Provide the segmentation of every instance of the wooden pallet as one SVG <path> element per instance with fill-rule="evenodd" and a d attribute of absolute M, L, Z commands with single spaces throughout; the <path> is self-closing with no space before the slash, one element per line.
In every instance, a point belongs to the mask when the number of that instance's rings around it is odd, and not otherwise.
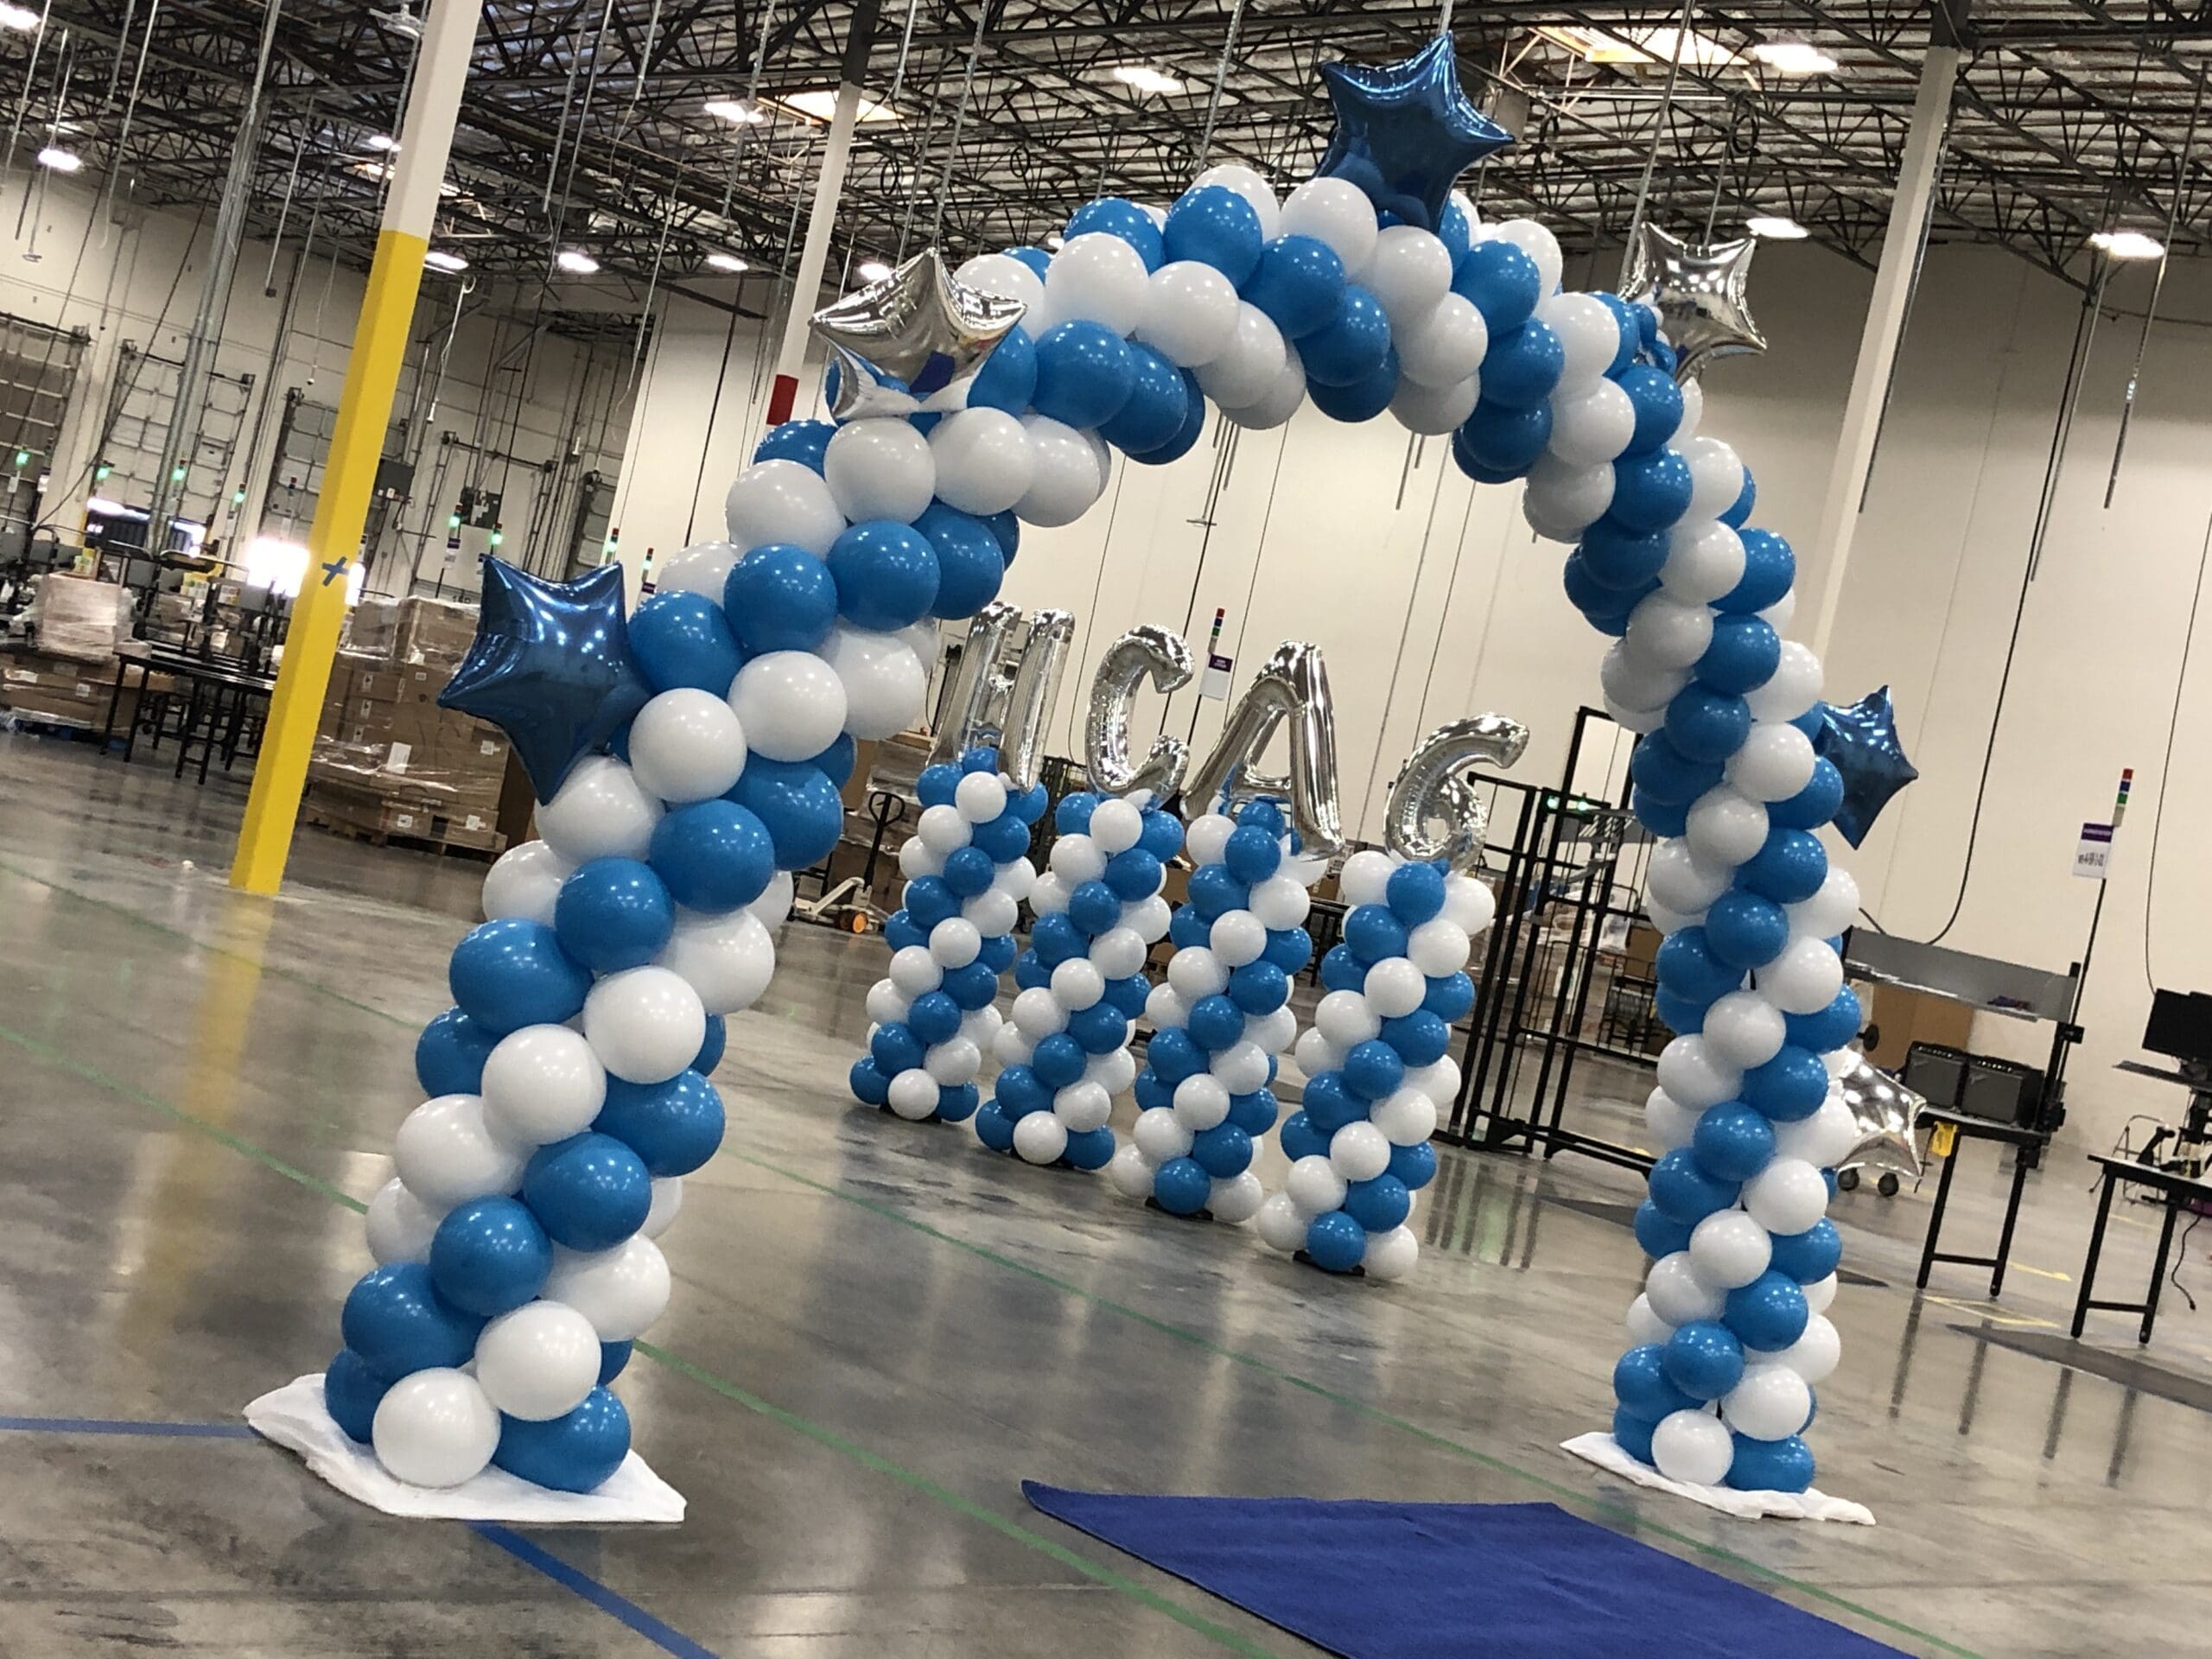
<path fill-rule="evenodd" d="M 302 808 L 302 819 L 310 826 L 348 840 L 380 848 L 390 847 L 431 853 L 442 857 L 448 855 L 488 863 L 504 851 L 504 837 L 494 837 L 493 845 L 484 846 L 382 830 L 319 811 L 310 804 Z"/>

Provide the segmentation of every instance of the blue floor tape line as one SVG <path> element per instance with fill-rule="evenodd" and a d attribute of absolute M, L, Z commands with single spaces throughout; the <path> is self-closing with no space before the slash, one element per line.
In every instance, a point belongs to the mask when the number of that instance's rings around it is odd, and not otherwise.
<path fill-rule="evenodd" d="M 714 1652 L 680 1632 L 579 1569 L 501 1524 L 478 1522 L 469 1523 L 473 1531 L 614 1618 L 677 1659 L 720 1659 Z"/>
<path fill-rule="evenodd" d="M 247 1440 L 258 1438 L 253 1430 L 244 1423 L 216 1422 L 185 1422 L 54 1417 L 0 1416 L 0 1431 L 79 1435 L 105 1435 Z"/>

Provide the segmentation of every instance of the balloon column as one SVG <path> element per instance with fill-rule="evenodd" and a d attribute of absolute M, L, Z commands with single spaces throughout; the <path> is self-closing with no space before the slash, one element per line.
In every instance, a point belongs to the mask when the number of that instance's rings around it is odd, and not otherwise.
<path fill-rule="evenodd" d="M 1306 965 L 1313 943 L 1304 927 L 1312 886 L 1327 861 L 1300 856 L 1278 804 L 1257 799 L 1231 817 L 1211 812 L 1192 822 L 1185 842 L 1195 866 L 1186 901 L 1174 912 L 1168 935 L 1179 947 L 1145 1006 L 1153 1032 L 1134 1090 L 1140 1109 L 1133 1143 L 1117 1150 L 1108 1173 L 1116 1188 L 1132 1198 L 1148 1198 L 1170 1212 L 1241 1223 L 1258 1212 L 1264 1192 L 1251 1166 L 1256 1143 L 1275 1128 L 1280 1106 L 1271 1090 L 1278 1056 L 1295 1035 L 1297 1019 L 1288 1006 L 1293 977 Z"/>
<path fill-rule="evenodd" d="M 923 809 L 914 834 L 900 849 L 900 866 L 909 877 L 903 907 L 885 924 L 885 937 L 893 951 L 888 974 L 870 990 L 867 1006 L 872 1026 L 867 1054 L 852 1065 L 849 1084 L 856 1098 L 911 1120 L 966 1121 L 981 1101 L 976 1078 L 1001 1023 L 995 1005 L 1001 974 L 1015 961 L 1014 931 L 1020 901 L 1031 893 L 1037 874 L 1027 855 L 1033 826 L 1046 809 L 1046 791 L 1041 784 L 1017 791 L 999 768 L 996 749 L 980 747 L 968 750 L 957 766 L 940 763 L 924 768 L 917 785 Z"/>
<path fill-rule="evenodd" d="M 1428 1141 L 1438 1122 L 1438 1103 L 1456 1096 L 1459 1073 L 1447 1054 L 1451 1025 L 1471 1010 L 1475 990 L 1465 969 L 1474 937 L 1489 925 L 1495 903 L 1481 880 L 1382 851 L 1364 850 L 1347 859 L 1338 879 L 1347 905 L 1343 941 L 1323 956 L 1319 974 L 1325 992 L 1296 1052 L 1307 1077 L 1302 1109 L 1283 1122 L 1281 1144 L 1291 1164 L 1285 1187 L 1265 1199 L 1256 1221 L 1262 1240 L 1278 1250 L 1303 1250 L 1313 1265 L 1340 1274 L 1358 1268 L 1383 1281 L 1404 1278 L 1418 1260 L 1418 1241 L 1408 1224 L 1414 1193 L 1433 1179 L 1437 1160 Z"/>
<path fill-rule="evenodd" d="M 1109 1124 L 1113 1098 L 1134 1082 L 1137 1067 L 1128 1048 L 1135 1017 L 1145 1008 L 1149 987 L 1143 970 L 1151 945 L 1167 933 L 1171 911 L 1163 897 L 1166 862 L 1181 848 L 1180 821 L 1152 803 L 1078 792 L 1064 797 L 1056 810 L 1057 830 L 1046 874 L 1038 876 L 1027 897 L 1035 918 L 1030 946 L 1014 963 L 1019 992 L 995 1046 L 1005 1069 L 975 1119 L 976 1136 L 993 1151 L 1012 1150 L 1027 1162 L 1096 1170 L 1105 1166 L 1116 1151 Z"/>

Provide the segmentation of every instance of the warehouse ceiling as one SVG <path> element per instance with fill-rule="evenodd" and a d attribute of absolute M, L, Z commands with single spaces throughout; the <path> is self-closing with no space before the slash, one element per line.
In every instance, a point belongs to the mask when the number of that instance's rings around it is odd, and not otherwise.
<path fill-rule="evenodd" d="M 2073 0 L 1992 0 L 1953 25 L 1904 0 L 1694 0 L 1678 55 L 1679 5 L 1461 3 L 1450 11 L 1465 86 L 1519 141 L 1465 181 L 1488 215 L 1536 213 L 1573 249 L 1618 246 L 1649 166 L 1652 216 L 1684 234 L 1735 233 L 1751 214 L 1788 219 L 1855 261 L 1876 256 L 1930 27 L 1955 28 L 1965 48 L 1933 236 L 1993 242 L 2078 279 L 2092 232 L 2132 226 L 2194 251 L 2212 218 L 2212 144 L 2191 142 L 2196 108 L 2212 62 L 2212 13 Z M 1319 63 L 1407 55 L 1438 29 L 1440 6 L 1377 0 L 880 0 L 865 85 L 878 106 L 861 124 L 831 273 L 939 238 L 957 254 L 1042 238 L 1077 205 L 1102 191 L 1166 203 L 1204 161 L 1249 162 L 1286 188 L 1308 175 L 1329 128 Z M 460 123 L 437 245 L 469 260 L 472 276 L 512 278 L 562 316 L 630 308 L 654 284 L 729 296 L 733 258 L 765 275 L 785 267 L 823 140 L 820 119 L 861 0 L 491 0 Z M 212 203 L 232 162 L 264 11 L 233 0 L 52 0 L 42 27 L 0 34 L 0 68 L 16 101 L 9 182 L 19 188 L 32 154 L 49 143 L 83 157 L 82 179 L 140 205 Z M 380 204 L 382 152 L 412 64 L 416 1 L 283 0 L 250 228 L 366 263 Z M 555 270 L 560 250 L 587 252 L 601 270 L 583 279 Z M 770 302 L 759 276 L 736 289 L 747 310 Z"/>

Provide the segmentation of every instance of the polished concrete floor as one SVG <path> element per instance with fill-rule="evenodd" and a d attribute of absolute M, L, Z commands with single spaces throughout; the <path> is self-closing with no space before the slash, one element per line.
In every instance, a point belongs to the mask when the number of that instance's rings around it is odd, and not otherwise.
<path fill-rule="evenodd" d="M 1389 1288 L 1329 1279 L 1266 1252 L 1249 1233 L 1174 1222 L 1121 1202 L 1100 1182 L 988 1157 L 962 1131 L 907 1126 L 854 1106 L 842 1084 L 882 946 L 793 925 L 769 996 L 734 1026 L 722 1071 L 732 1132 L 666 1242 L 679 1284 L 671 1310 L 623 1384 L 645 1453 L 690 1500 L 682 1528 L 513 1531 L 383 1518 L 337 1495 L 285 1454 L 234 1432 L 246 1399 L 328 1358 L 341 1295 L 367 1262 L 357 1211 L 385 1176 L 391 1131 L 413 1103 L 413 1032 L 442 1004 L 445 955 L 470 918 L 481 866 L 359 848 L 304 831 L 281 900 L 234 896 L 221 878 L 241 794 L 234 782 L 198 790 L 74 747 L 7 736 L 0 745 L 0 1655 L 33 1659 L 141 1649 L 223 1656 L 1136 1655 L 1311 1652 L 1294 1639 L 1027 1510 L 1021 1479 L 1111 1490 L 1554 1503 L 1920 1655 L 2202 1654 L 2212 1568 L 2201 1548 L 2212 1421 L 2160 1391 L 1982 1340 L 1986 1333 L 2064 1333 L 2089 1205 L 2077 1147 L 2036 1175 L 2001 1307 L 1971 1269 L 1943 1268 L 1928 1295 L 1910 1291 L 1926 1197 L 1854 1195 L 1840 1205 L 1856 1285 L 1835 1306 L 1846 1351 L 1815 1426 L 1823 1487 L 1872 1506 L 1878 1529 L 1741 1522 L 1623 1484 L 1560 1454 L 1558 1441 L 1601 1423 L 1639 1256 L 1618 1217 L 1636 1183 L 1601 1164 L 1450 1154 L 1418 1217 L 1427 1250 L 1414 1281 Z M 2173 1294 L 2146 1358 L 2184 1383 L 2212 1378 L 2208 1321 Z M 1949 1224 L 1958 1249 L 1991 1233 L 2002 1179 L 1986 1144 L 1961 1167 Z M 2123 1213 L 2107 1257 L 2113 1291 L 2146 1274 L 2152 1231 Z M 1636 1077 L 1586 1076 L 1586 1121 L 1623 1126 Z M 2102 1352 L 2136 1354 L 2132 1321 L 2100 1315 L 2088 1335 Z"/>

